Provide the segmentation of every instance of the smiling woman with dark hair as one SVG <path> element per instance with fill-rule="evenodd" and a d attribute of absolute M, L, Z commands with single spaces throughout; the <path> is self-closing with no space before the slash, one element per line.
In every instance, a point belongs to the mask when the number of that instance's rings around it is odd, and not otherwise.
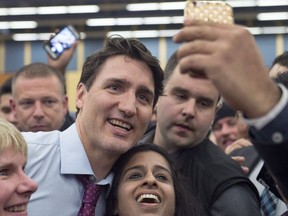
<path fill-rule="evenodd" d="M 121 156 L 114 166 L 113 170 L 115 174 L 112 188 L 107 200 L 106 212 L 107 212 L 106 216 L 111 216 L 115 215 L 122 216 L 140 216 L 149 213 L 149 215 L 166 216 L 187 216 L 200 215 L 199 211 L 201 210 L 196 200 L 189 200 L 185 193 L 187 193 L 187 188 L 184 189 L 184 182 L 181 181 L 173 162 L 165 150 L 158 146 L 153 144 L 142 144 L 131 149 Z"/>

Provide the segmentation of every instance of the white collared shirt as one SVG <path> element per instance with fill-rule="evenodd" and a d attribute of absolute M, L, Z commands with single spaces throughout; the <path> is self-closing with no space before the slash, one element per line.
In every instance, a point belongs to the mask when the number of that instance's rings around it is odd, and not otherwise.
<path fill-rule="evenodd" d="M 77 132 L 76 125 L 74 124 L 62 132 L 57 131 L 45 132 L 39 132 L 35 133 L 29 132 L 22 133 L 28 145 L 28 160 L 24 172 L 38 183 L 38 189 L 31 197 L 28 207 L 28 216 L 73 216 L 77 214 L 81 206 L 82 197 L 84 192 L 82 184 L 76 179 L 75 174 L 83 174 L 94 175 L 86 154 Z M 105 199 L 107 195 L 107 191 L 102 193 L 97 203 L 96 210 L 96 215 L 104 215 L 105 209 Z M 110 173 L 105 179 L 100 180 L 97 184 L 102 185 L 111 185 L 113 177 Z"/>

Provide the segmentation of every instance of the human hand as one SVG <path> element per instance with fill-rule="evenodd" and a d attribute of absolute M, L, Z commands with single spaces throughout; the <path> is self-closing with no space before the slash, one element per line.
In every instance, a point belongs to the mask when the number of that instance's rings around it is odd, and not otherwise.
<path fill-rule="evenodd" d="M 52 67 L 56 68 L 61 71 L 64 76 L 65 74 L 67 65 L 68 65 L 72 58 L 76 48 L 78 44 L 78 41 L 77 41 L 72 44 L 72 45 L 69 49 L 65 49 L 64 52 L 60 55 L 58 59 L 52 59 L 48 54 L 47 57 L 48 61 L 48 65 L 52 66 Z"/>
<path fill-rule="evenodd" d="M 252 143 L 247 139 L 241 138 L 237 140 L 230 145 L 225 149 L 225 153 L 228 154 L 229 154 L 235 150 L 238 149 L 249 146 L 252 146 Z"/>
<path fill-rule="evenodd" d="M 175 42 L 185 42 L 179 49 L 177 54 L 181 71 L 202 78 L 207 78 L 211 80 L 229 105 L 235 109 L 243 111 L 249 118 L 256 118 L 264 115 L 268 113 L 280 99 L 281 94 L 279 89 L 267 75 L 267 70 L 264 64 L 260 53 L 253 37 L 246 28 L 238 25 L 212 24 L 197 22 L 187 17 L 184 22 L 184 27 L 173 38 Z"/>
<path fill-rule="evenodd" d="M 245 157 L 239 156 L 232 156 L 231 158 L 240 165 L 244 173 L 247 174 L 249 173 L 249 168 L 245 166 L 241 165 L 245 162 Z"/>

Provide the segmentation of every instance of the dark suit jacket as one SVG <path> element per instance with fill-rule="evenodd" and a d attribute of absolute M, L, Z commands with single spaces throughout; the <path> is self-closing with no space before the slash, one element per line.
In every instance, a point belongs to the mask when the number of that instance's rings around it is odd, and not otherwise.
<path fill-rule="evenodd" d="M 214 215 L 229 216 L 234 215 L 244 216 L 252 216 L 260 215 L 258 199 L 258 192 L 254 185 L 242 171 L 239 165 L 228 156 L 219 148 L 206 138 L 202 143 L 195 147 L 179 150 L 173 153 L 172 154 L 175 159 L 176 165 L 180 173 L 185 177 L 188 182 L 188 186 L 187 190 L 192 190 L 191 194 L 195 194 L 206 211 L 206 215 Z M 147 132 L 143 138 L 139 143 L 151 143 L 153 142 L 155 126 L 147 128 Z"/>
<path fill-rule="evenodd" d="M 270 123 L 260 130 L 253 127 L 252 126 L 250 130 L 250 134 L 252 141 L 260 156 L 264 160 L 266 165 L 275 178 L 279 187 L 284 195 L 288 198 L 288 102 L 285 107 L 278 116 L 275 117 Z"/>

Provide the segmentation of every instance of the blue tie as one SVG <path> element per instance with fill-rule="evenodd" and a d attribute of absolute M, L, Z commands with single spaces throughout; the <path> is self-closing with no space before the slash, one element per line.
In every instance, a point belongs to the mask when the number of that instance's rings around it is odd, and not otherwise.
<path fill-rule="evenodd" d="M 261 208 L 264 216 L 275 216 L 276 208 L 276 206 L 278 199 L 273 193 L 268 190 L 270 189 L 265 188 L 262 193 L 260 198 L 261 200 Z"/>

